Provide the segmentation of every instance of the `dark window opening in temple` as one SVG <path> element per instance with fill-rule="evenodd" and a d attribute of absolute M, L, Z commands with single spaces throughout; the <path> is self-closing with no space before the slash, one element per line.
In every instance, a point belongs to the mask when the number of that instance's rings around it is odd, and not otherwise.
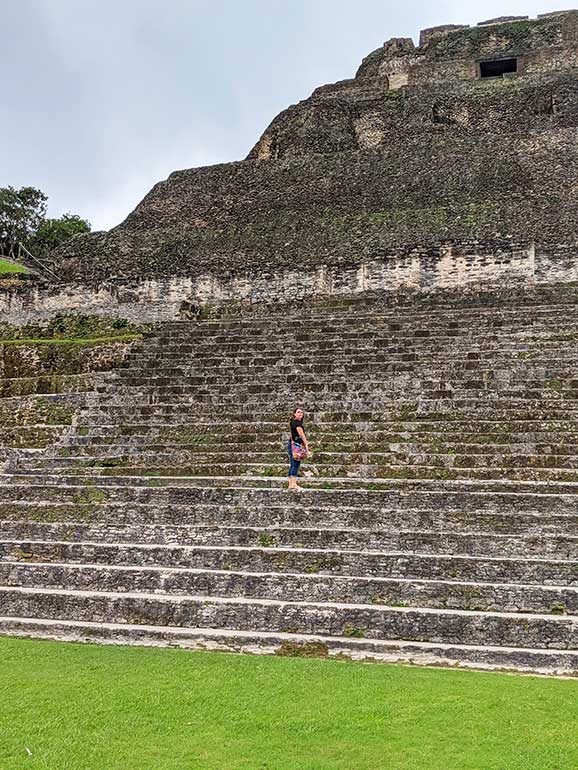
<path fill-rule="evenodd" d="M 505 59 L 481 62 L 480 63 L 480 78 L 492 78 L 501 77 L 505 74 L 517 72 L 517 58 L 512 58 L 510 59 Z"/>

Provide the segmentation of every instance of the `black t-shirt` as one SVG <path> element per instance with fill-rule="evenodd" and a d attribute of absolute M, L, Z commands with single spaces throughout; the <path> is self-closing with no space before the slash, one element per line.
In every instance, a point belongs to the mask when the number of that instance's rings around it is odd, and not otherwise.
<path fill-rule="evenodd" d="M 291 437 L 293 442 L 303 444 L 302 440 L 297 431 L 297 427 L 303 427 L 303 420 L 291 419 L 290 421 Z"/>

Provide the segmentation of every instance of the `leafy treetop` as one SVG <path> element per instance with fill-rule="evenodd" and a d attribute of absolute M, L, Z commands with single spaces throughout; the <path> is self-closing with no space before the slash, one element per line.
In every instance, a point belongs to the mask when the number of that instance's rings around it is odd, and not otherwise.
<path fill-rule="evenodd" d="M 68 213 L 57 219 L 46 218 L 46 205 L 48 198 L 42 191 L 32 187 L 22 187 L 18 190 L 11 186 L 0 188 L 0 256 L 15 257 L 19 243 L 24 246 L 37 256 L 45 254 L 57 245 L 79 233 L 90 232 L 90 223 L 77 215 Z"/>

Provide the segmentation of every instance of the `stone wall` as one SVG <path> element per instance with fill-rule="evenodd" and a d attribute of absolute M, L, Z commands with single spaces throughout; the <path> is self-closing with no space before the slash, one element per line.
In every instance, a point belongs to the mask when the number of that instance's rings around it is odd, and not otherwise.
<path fill-rule="evenodd" d="M 578 281 L 578 260 L 575 248 L 550 252 L 537 249 L 534 243 L 464 241 L 459 243 L 446 243 L 437 249 L 392 250 L 378 259 L 353 261 L 336 265 L 326 264 L 297 269 L 291 267 L 251 269 L 209 273 L 165 279 L 103 284 L 97 288 L 87 283 L 73 283 L 65 285 L 27 286 L 0 294 L 0 312 L 3 318 L 14 324 L 44 321 L 63 311 L 72 315 L 82 313 L 88 307 L 94 316 L 123 318 L 141 326 L 204 313 L 204 306 L 220 302 L 265 303 L 290 303 L 298 299 L 348 296 L 370 292 L 396 293 L 400 291 L 435 292 L 459 288 L 465 292 L 494 287 L 520 289 L 541 285 L 560 284 Z"/>
<path fill-rule="evenodd" d="M 76 412 L 86 404 L 88 396 L 94 388 L 98 374 L 109 371 L 119 366 L 135 340 L 140 339 L 145 327 L 132 324 L 118 316 L 114 319 L 85 315 L 86 305 L 78 304 L 73 315 L 54 313 L 53 300 L 48 292 L 43 299 L 44 308 L 37 311 L 35 323 L 32 316 L 3 313 L 0 325 L 0 459 L 5 459 L 7 449 L 41 449 L 55 442 L 65 434 Z M 29 285 L 29 290 L 38 297 L 38 290 Z"/>

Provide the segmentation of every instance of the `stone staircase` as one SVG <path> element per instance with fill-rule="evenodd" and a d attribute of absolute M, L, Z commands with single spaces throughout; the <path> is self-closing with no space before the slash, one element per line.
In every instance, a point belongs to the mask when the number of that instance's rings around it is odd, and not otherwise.
<path fill-rule="evenodd" d="M 578 306 L 571 291 L 559 304 L 531 299 L 492 306 L 463 302 L 445 307 L 390 307 L 376 299 L 344 299 L 169 323 L 130 348 L 122 368 L 105 376 L 65 437 L 48 451 L 21 451 L 1 481 L 0 632 L 33 636 L 310 655 L 331 655 L 569 674 L 578 674 L 578 351 Z M 303 465 L 305 491 L 295 496 L 280 488 L 287 469 L 285 444 L 288 414 L 296 403 L 304 404 L 313 457 Z"/>

